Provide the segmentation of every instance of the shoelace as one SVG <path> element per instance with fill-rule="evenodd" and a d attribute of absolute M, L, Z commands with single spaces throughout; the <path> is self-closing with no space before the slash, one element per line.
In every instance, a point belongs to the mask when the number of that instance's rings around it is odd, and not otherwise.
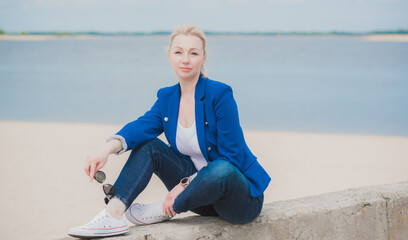
<path fill-rule="evenodd" d="M 161 204 L 155 204 L 157 205 L 150 206 L 144 205 L 138 206 L 138 207 L 141 212 L 142 220 L 147 219 L 151 219 L 163 217 L 167 216 L 165 215 L 164 215 L 161 208 Z"/>
<path fill-rule="evenodd" d="M 108 216 L 105 212 L 103 215 L 98 215 L 87 224 L 86 223 L 85 227 L 89 227 L 101 221 Z"/>

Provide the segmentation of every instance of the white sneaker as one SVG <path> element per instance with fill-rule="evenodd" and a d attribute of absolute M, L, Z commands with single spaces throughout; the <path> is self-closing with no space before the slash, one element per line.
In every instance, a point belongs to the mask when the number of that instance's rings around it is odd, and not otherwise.
<path fill-rule="evenodd" d="M 152 204 L 142 204 L 136 203 L 130 206 L 126 212 L 125 213 L 126 216 L 128 220 L 136 225 L 144 225 L 161 222 L 164 221 L 171 219 L 169 216 L 164 214 L 162 208 L 163 201 L 160 202 Z"/>
<path fill-rule="evenodd" d="M 118 235 L 129 232 L 129 228 L 124 217 L 118 220 L 113 217 L 104 209 L 88 223 L 82 226 L 70 228 L 67 234 L 73 237 L 81 238 L 100 237 Z"/>

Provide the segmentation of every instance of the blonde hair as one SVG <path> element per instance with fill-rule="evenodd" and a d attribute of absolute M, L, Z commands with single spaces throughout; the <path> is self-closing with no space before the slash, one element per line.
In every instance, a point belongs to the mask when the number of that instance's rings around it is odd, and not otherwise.
<path fill-rule="evenodd" d="M 174 39 L 177 35 L 192 35 L 198 37 L 202 41 L 203 47 L 203 54 L 207 56 L 207 41 L 204 32 L 198 27 L 193 24 L 184 24 L 175 28 L 171 35 L 170 36 L 170 44 L 168 48 L 167 47 L 167 51 L 169 51 Z M 202 64 L 201 68 L 201 72 L 205 78 L 207 77 L 208 73 L 207 69 Z"/>

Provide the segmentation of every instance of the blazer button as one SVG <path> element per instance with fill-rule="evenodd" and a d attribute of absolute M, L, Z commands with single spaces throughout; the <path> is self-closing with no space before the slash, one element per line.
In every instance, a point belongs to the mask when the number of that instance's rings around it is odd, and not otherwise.
<path fill-rule="evenodd" d="M 169 147 L 172 147 L 170 146 L 172 145 L 168 144 Z"/>
<path fill-rule="evenodd" d="M 208 147 L 208 151 L 211 151 L 211 147 Z"/>
<path fill-rule="evenodd" d="M 164 117 L 164 121 L 167 122 L 168 121 L 168 117 Z"/>
<path fill-rule="evenodd" d="M 206 127 L 208 124 L 208 122 L 205 122 Z"/>

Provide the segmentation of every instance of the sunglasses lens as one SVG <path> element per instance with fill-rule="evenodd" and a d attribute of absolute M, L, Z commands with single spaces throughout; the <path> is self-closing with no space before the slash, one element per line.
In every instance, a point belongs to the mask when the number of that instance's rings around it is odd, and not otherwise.
<path fill-rule="evenodd" d="M 97 171 L 94 176 L 94 179 L 100 183 L 104 182 L 106 178 L 106 177 L 105 173 L 101 171 Z"/>
<path fill-rule="evenodd" d="M 108 204 L 110 200 L 113 196 L 109 195 L 105 197 L 104 200 L 105 204 L 107 205 Z"/>
<path fill-rule="evenodd" d="M 103 190 L 106 195 L 112 195 L 112 197 L 115 193 L 115 190 L 113 186 L 114 185 L 109 184 L 105 184 L 104 186 L 103 184 Z"/>

